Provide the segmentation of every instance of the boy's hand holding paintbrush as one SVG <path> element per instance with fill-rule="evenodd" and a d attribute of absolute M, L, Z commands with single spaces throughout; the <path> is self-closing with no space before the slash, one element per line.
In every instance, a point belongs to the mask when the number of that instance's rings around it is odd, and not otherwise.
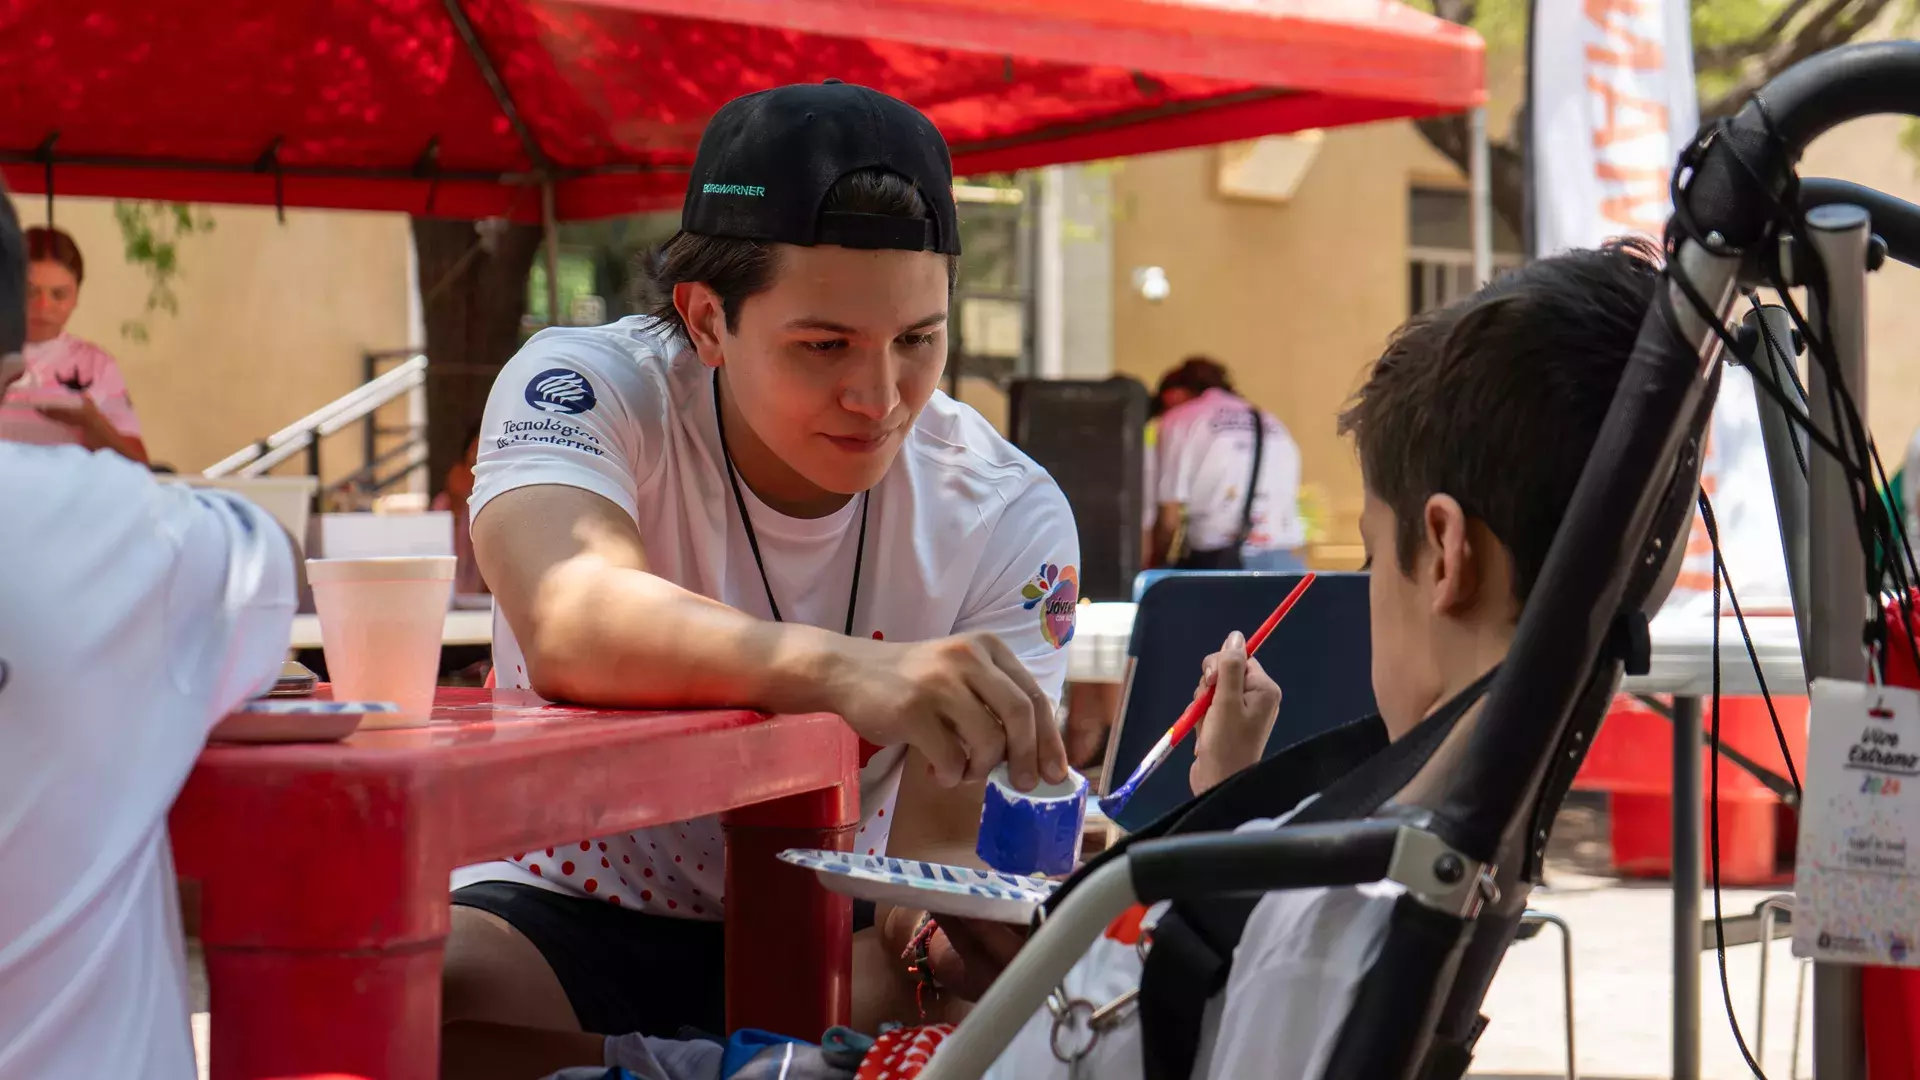
<path fill-rule="evenodd" d="M 1238 630 L 1229 635 L 1220 651 L 1204 660 L 1201 680 L 1194 693 L 1196 700 L 1213 688 L 1214 699 L 1197 726 L 1194 762 L 1189 773 L 1190 787 L 1196 796 L 1260 760 L 1274 726 L 1281 699 L 1281 689 L 1248 652 L 1246 639 Z"/>
<path fill-rule="evenodd" d="M 1099 808 L 1108 818 L 1114 818 L 1138 790 L 1143 782 L 1170 757 L 1174 748 L 1200 725 L 1202 718 L 1213 713 L 1215 690 L 1205 672 L 1217 672 L 1227 648 L 1205 661 L 1202 681 L 1193 701 L 1174 724 L 1153 746 L 1127 779 L 1099 800 Z M 1310 572 L 1305 574 L 1249 639 L 1239 646 L 1232 645 L 1239 637 L 1238 632 L 1229 636 L 1227 644 L 1244 657 L 1257 653 L 1269 636 L 1316 580 L 1316 575 Z M 1236 771 L 1259 761 L 1265 733 L 1251 756 L 1228 761 L 1223 769 L 1218 762 L 1207 765 L 1204 773 L 1210 780 L 1204 786 L 1199 782 L 1200 772 L 1189 774 L 1196 795 Z M 1222 715 L 1235 716 L 1246 713 L 1256 720 L 1260 717 L 1242 701 L 1237 709 L 1230 704 Z M 1263 732 L 1270 732 L 1274 717 L 1268 715 L 1262 720 Z M 1246 690 L 1243 676 L 1239 681 L 1241 690 Z M 1239 739 L 1231 740 L 1236 747 Z"/>

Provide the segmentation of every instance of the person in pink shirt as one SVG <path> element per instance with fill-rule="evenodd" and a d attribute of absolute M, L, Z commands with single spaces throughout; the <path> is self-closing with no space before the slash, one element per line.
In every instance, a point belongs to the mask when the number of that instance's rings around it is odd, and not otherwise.
<path fill-rule="evenodd" d="M 108 450 L 145 465 L 149 458 L 122 374 L 112 356 L 99 346 L 65 331 L 77 304 L 86 266 L 80 250 L 69 234 L 50 226 L 26 229 L 29 263 L 24 376 L 0 404 L 0 440 L 44 444 L 79 444 L 91 450 Z"/>

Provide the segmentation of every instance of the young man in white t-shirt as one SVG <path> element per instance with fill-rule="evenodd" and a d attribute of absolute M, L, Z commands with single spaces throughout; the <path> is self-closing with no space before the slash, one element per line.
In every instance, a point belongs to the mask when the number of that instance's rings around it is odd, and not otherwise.
<path fill-rule="evenodd" d="M 1157 418 L 1151 500 L 1155 506 L 1150 553 L 1164 558 L 1184 518 L 1184 558 L 1172 568 L 1280 570 L 1301 568 L 1297 552 L 1305 543 L 1305 526 L 1298 509 L 1301 469 L 1299 451 L 1285 427 L 1276 418 L 1246 401 L 1234 391 L 1225 368 L 1213 360 L 1192 357 L 1164 378 L 1155 399 L 1166 410 Z M 1261 425 L 1256 459 L 1255 418 Z"/>
<path fill-rule="evenodd" d="M 497 601 L 494 646 L 498 683 L 566 701 L 636 707 L 744 706 L 839 713 L 862 739 L 860 852 L 884 852 L 898 810 L 930 784 L 976 783 L 1003 758 L 1019 787 L 1066 775 L 1056 715 L 1077 603 L 1077 535 L 1067 502 L 1048 476 L 969 408 L 938 392 L 959 240 L 947 148 L 930 121 L 902 101 L 838 82 L 776 89 L 728 103 L 709 124 L 692 171 L 681 232 L 657 254 L 651 272 L 665 300 L 656 316 L 538 334 L 499 374 L 486 411 L 471 500 L 475 554 Z M 456 873 L 445 1017 L 561 1030 L 671 1034 L 682 1025 L 719 1030 L 724 847 L 716 818 L 534 850 Z"/>
<path fill-rule="evenodd" d="M 293 550 L 272 517 L 236 496 L 158 484 L 145 468 L 111 453 L 0 442 L 0 773 L 0 1030 L 0 1077 L 56 1078 L 126 1075 L 182 1080 L 196 1076 L 178 895 L 165 818 L 210 730 L 232 707 L 273 684 L 285 653 L 297 589 Z M 0 393 L 18 375 L 19 237 L 10 206 L 0 194 L 0 302 L 0 362 Z"/>

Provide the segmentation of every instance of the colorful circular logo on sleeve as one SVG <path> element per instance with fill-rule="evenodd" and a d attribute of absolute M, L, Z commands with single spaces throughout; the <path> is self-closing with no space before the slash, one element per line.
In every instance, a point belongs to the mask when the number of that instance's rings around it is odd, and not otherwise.
<path fill-rule="evenodd" d="M 572 370 L 556 368 L 541 372 L 530 381 L 525 392 L 525 401 L 534 408 L 543 412 L 576 415 L 592 409 L 596 403 L 594 391 L 586 377 Z"/>
<path fill-rule="evenodd" d="M 1042 636 L 1056 649 L 1063 647 L 1073 638 L 1079 597 L 1076 569 L 1071 566 L 1062 567 L 1050 563 L 1044 564 L 1022 588 L 1023 608 L 1040 610 Z"/>

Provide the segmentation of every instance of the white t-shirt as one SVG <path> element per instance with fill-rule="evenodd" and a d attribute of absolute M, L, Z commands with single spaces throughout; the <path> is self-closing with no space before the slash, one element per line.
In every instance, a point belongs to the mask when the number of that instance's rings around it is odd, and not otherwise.
<path fill-rule="evenodd" d="M 633 317 L 599 328 L 553 328 L 536 335 L 498 376 L 486 409 L 471 506 L 476 519 L 489 500 L 518 487 L 558 483 L 600 494 L 634 517 L 652 573 L 763 619 L 772 615 L 726 476 L 713 413 L 713 374 L 683 342 L 666 337 L 651 318 Z M 1020 657 L 1046 693 L 1061 696 L 1077 598 L 1078 536 L 1065 498 L 1043 469 L 1001 437 L 974 410 L 937 392 L 914 424 L 893 466 L 871 492 L 854 634 L 892 641 L 922 641 L 968 631 L 994 632 Z M 516 881 L 671 916 L 714 919 L 721 915 L 724 849 L 718 818 L 586 840 L 455 871 L 454 886 L 487 880 Z M 860 526 L 861 498 L 823 519 L 797 519 L 771 510 L 742 483 L 771 588 L 784 618 L 838 632 L 844 628 Z M 905 748 L 862 746 L 860 851 L 884 854 Z M 509 624 L 495 608 L 494 656 L 499 687 L 528 687 L 524 661 Z"/>
<path fill-rule="evenodd" d="M 1355 887 L 1321 888 L 1270 893 L 1258 903 L 1245 927 L 1224 991 L 1208 1001 L 1193 1076 L 1205 1080 L 1229 1080 L 1257 1076 L 1274 1080 L 1317 1080 L 1323 1073 L 1362 980 L 1380 951 L 1394 904 L 1405 889 L 1396 883 L 1383 882 Z M 1021 1029 L 986 1074 L 986 1080 L 1029 1080 L 1080 1075 L 1119 1080 L 1143 1076 L 1143 1047 L 1137 1009 L 1099 1035 L 1077 1074 L 1055 1057 L 1051 1047 L 1052 1014 L 1044 1007 Z M 1150 930 L 1169 906 L 1159 903 L 1143 913 L 1138 907 L 1114 922 L 1062 980 L 1067 998 L 1085 1000 L 1096 1009 L 1139 987 L 1145 967 L 1136 946 L 1143 926 Z M 1246 822 L 1235 832 L 1277 828 L 1286 817 Z"/>
<path fill-rule="evenodd" d="M 1253 468 L 1253 410 L 1245 400 L 1217 387 L 1169 410 L 1158 419 L 1155 501 L 1185 505 L 1188 514 L 1186 544 L 1194 550 L 1215 550 L 1229 546 L 1240 529 L 1247 487 Z M 1301 470 L 1299 450 L 1283 425 L 1269 413 L 1261 413 L 1265 426 L 1260 475 L 1253 506 L 1252 527 L 1242 552 L 1249 553 L 1296 549 L 1305 543 L 1306 529 L 1297 505 Z"/>
<path fill-rule="evenodd" d="M 0 764 L 0 1012 L 0 1077 L 88 1077 L 126 1074 L 191 1080 L 195 1075 L 184 952 L 166 816 L 212 726 L 232 708 L 273 683 L 284 657 L 295 600 L 291 547 L 272 517 L 236 496 L 156 483 L 146 470 L 111 453 L 0 443 Z"/>

